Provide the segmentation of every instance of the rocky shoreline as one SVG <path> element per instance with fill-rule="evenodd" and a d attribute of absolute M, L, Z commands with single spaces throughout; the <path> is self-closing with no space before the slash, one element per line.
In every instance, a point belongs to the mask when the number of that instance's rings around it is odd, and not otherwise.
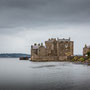
<path fill-rule="evenodd" d="M 86 56 L 74 56 L 74 58 L 73 56 L 71 60 L 70 58 L 70 61 L 75 63 L 78 64 L 83 64 L 90 65 L 90 57 Z"/>

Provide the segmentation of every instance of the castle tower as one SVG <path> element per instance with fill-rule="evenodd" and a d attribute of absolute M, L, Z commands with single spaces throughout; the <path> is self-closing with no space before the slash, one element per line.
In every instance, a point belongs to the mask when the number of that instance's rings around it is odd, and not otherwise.
<path fill-rule="evenodd" d="M 54 38 L 50 39 L 47 41 L 45 41 L 45 43 L 48 55 L 51 56 L 57 56 L 57 43 L 56 39 L 52 39 Z"/>
<path fill-rule="evenodd" d="M 70 37 L 69 39 L 63 39 L 65 38 L 61 39 L 58 39 L 57 44 L 57 56 L 72 56 L 73 54 L 73 41 L 70 41 Z"/>

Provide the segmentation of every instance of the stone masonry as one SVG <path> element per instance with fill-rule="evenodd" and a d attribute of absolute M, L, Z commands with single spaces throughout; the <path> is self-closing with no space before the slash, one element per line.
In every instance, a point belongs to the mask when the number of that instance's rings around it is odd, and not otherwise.
<path fill-rule="evenodd" d="M 50 38 L 52 39 L 48 39 L 48 41 L 45 41 L 45 47 L 42 43 L 37 45 L 37 44 L 32 45 L 31 48 L 31 60 L 34 61 L 58 61 L 67 60 L 68 55 L 69 56 L 73 56 L 73 41 L 70 41 L 70 37 L 69 39 L 63 39 L 65 38 L 61 39 L 57 38 L 58 39 L 54 38 Z"/>
<path fill-rule="evenodd" d="M 90 46 L 85 45 L 85 47 L 83 49 L 83 54 L 84 56 L 88 53 L 86 52 L 90 52 Z"/>

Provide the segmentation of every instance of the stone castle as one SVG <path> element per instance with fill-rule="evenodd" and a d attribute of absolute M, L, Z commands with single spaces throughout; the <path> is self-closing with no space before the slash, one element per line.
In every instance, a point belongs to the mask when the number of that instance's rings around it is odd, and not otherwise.
<path fill-rule="evenodd" d="M 45 45 L 44 47 L 43 43 L 39 44 L 35 44 L 31 46 L 31 60 L 34 61 L 58 61 L 61 60 L 59 61 L 63 60 L 67 60 L 68 55 L 69 56 L 73 56 L 73 41 L 71 41 L 69 37 L 69 39 L 63 39 L 65 38 L 61 39 L 57 38 L 58 39 L 54 38 L 52 38 L 47 41 L 45 41 Z"/>
<path fill-rule="evenodd" d="M 85 47 L 83 49 L 83 56 L 84 56 L 88 53 L 86 52 L 90 52 L 90 46 L 85 45 Z"/>

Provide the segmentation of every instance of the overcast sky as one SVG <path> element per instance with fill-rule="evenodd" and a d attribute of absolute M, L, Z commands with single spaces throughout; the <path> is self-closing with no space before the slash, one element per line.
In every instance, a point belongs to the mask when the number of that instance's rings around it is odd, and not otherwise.
<path fill-rule="evenodd" d="M 77 54 L 82 54 L 82 51 L 83 47 L 85 44 L 90 45 L 90 0 L 0 0 L 0 53 L 30 53 L 30 50 L 31 44 L 35 43 L 39 43 L 43 42 L 49 38 L 67 38 L 71 37 L 71 41 L 72 39 L 74 42 L 74 53 Z"/>

